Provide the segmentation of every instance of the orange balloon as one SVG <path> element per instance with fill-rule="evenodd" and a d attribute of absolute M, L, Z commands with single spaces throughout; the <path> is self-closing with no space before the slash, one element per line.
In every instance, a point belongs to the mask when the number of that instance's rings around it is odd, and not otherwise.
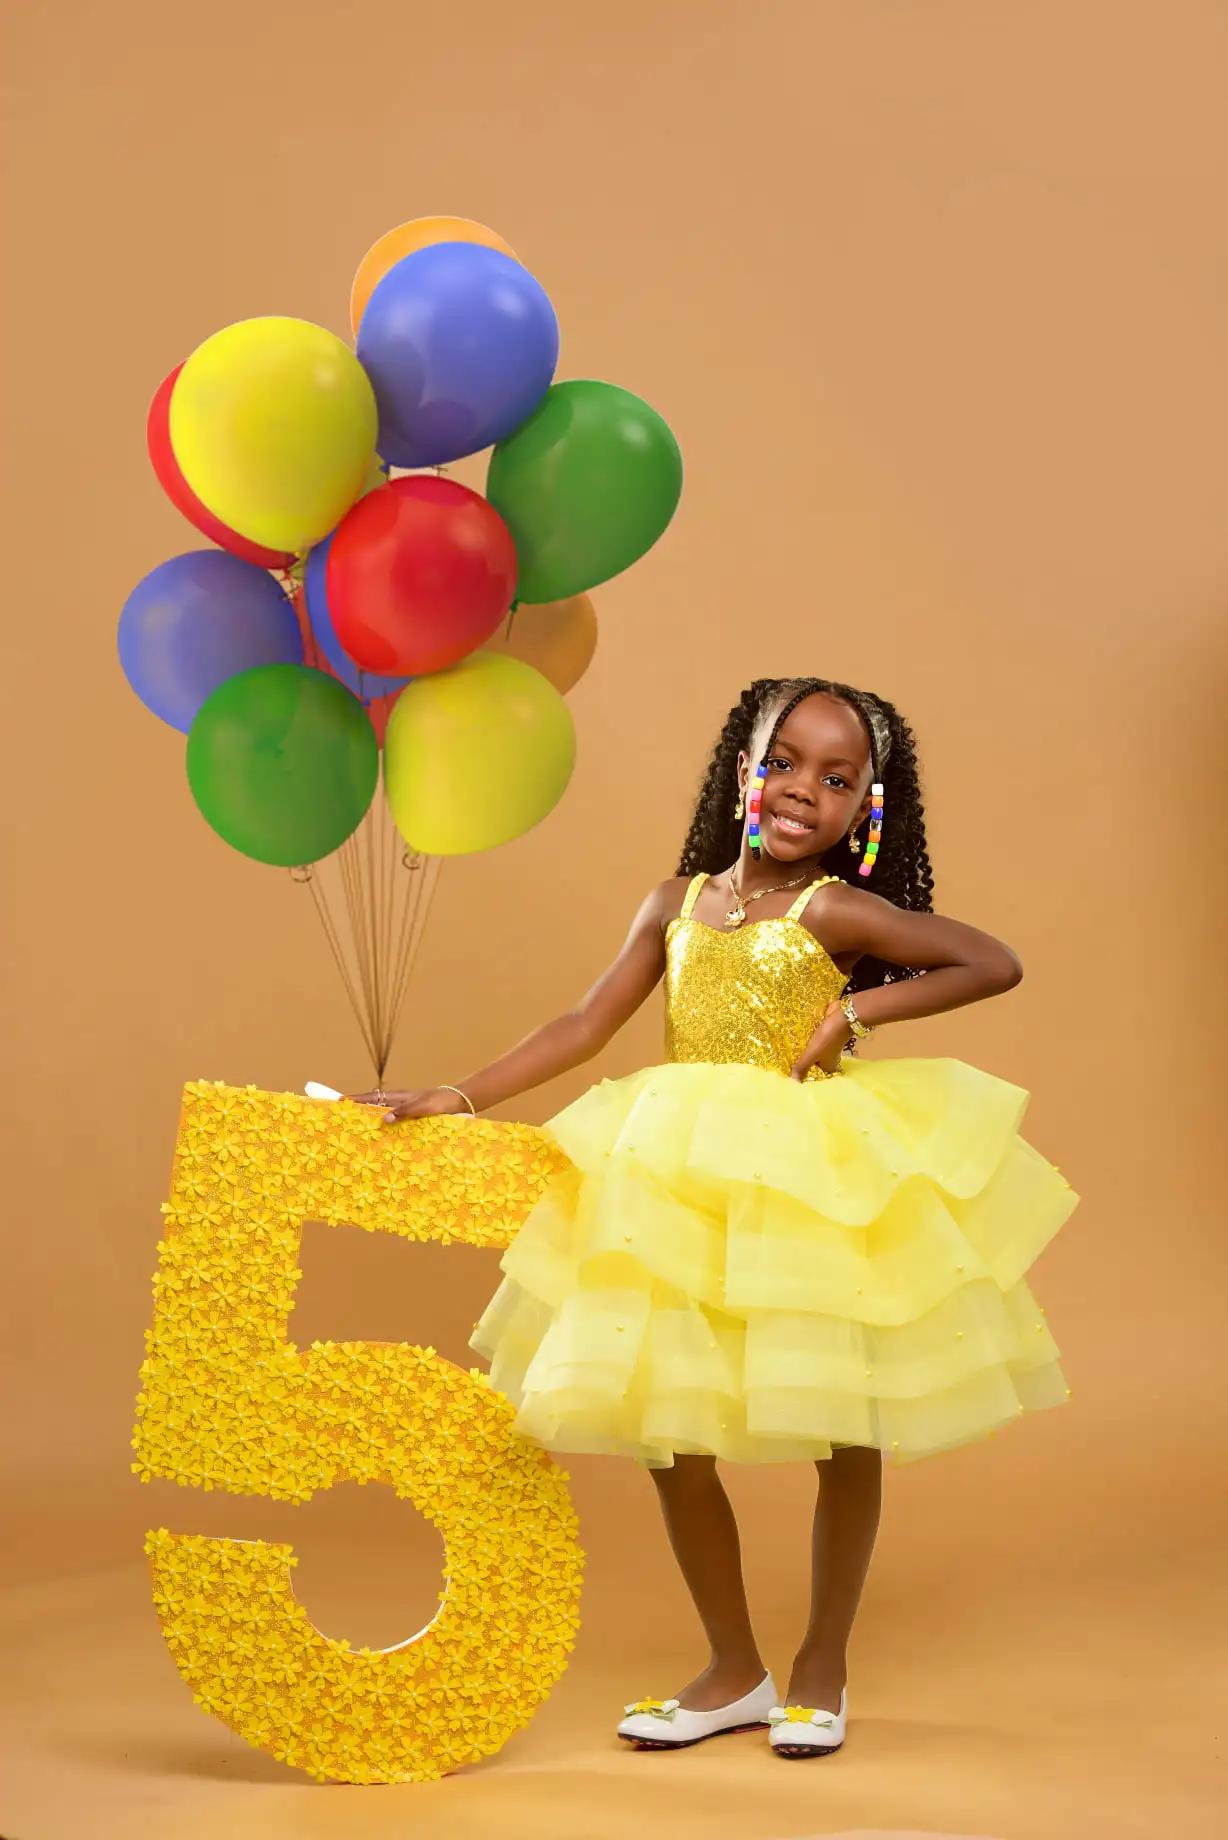
<path fill-rule="evenodd" d="M 416 219 L 395 228 L 380 238 L 367 253 L 360 264 L 352 286 L 350 305 L 350 318 L 355 337 L 372 292 L 387 272 L 404 257 L 422 248 L 443 242 L 470 242 L 496 249 L 515 259 L 515 253 L 497 233 L 472 220 L 456 217 L 434 216 Z"/>
<path fill-rule="evenodd" d="M 497 633 L 483 644 L 481 650 L 509 655 L 533 667 L 564 695 L 580 680 L 591 662 L 597 644 L 597 622 L 594 607 L 588 595 L 582 593 L 558 602 L 519 605 L 504 621 Z"/>

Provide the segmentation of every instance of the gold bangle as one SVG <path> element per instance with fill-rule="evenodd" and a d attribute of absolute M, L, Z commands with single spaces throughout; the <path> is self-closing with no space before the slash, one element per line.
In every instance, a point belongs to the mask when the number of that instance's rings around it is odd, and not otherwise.
<path fill-rule="evenodd" d="M 867 1039 L 874 1031 L 874 1025 L 865 1024 L 858 1016 L 851 997 L 842 997 L 840 1001 L 840 1005 L 853 1037 L 858 1040 Z"/>
<path fill-rule="evenodd" d="M 472 1101 L 461 1089 L 444 1083 L 440 1085 L 438 1089 L 452 1091 L 462 1098 L 468 1108 L 470 1115 L 477 1117 L 477 1112 Z"/>

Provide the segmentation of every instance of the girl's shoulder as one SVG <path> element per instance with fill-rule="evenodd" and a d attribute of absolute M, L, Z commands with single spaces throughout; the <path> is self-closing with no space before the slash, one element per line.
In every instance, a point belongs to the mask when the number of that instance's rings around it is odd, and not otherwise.
<path fill-rule="evenodd" d="M 644 896 L 638 908 L 631 931 L 637 935 L 646 930 L 663 930 L 671 921 L 678 918 L 683 908 L 693 877 L 676 876 L 659 883 Z"/>
<path fill-rule="evenodd" d="M 813 884 L 805 912 L 833 909 L 850 902 L 859 904 L 865 900 L 868 891 L 857 887 L 838 876 L 820 875 Z"/>
<path fill-rule="evenodd" d="M 838 877 L 816 883 L 808 901 L 797 918 L 826 947 L 834 928 L 838 932 L 850 925 L 855 931 L 870 907 L 886 905 L 868 889 L 860 888 Z"/>
<path fill-rule="evenodd" d="M 695 877 L 686 875 L 676 875 L 658 884 L 648 897 L 648 901 L 663 927 L 679 917 Z"/>

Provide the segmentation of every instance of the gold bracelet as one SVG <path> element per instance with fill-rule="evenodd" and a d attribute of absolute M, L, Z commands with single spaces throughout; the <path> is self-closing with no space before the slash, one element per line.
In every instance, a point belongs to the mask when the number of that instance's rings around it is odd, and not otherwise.
<path fill-rule="evenodd" d="M 471 1099 L 460 1088 L 446 1084 L 441 1084 L 438 1089 L 452 1091 L 462 1098 L 468 1108 L 470 1115 L 477 1117 L 477 1112 Z"/>
<path fill-rule="evenodd" d="M 853 1037 L 858 1040 L 867 1039 L 874 1031 L 874 1025 L 865 1024 L 858 1016 L 851 997 L 842 997 L 839 1002 Z"/>

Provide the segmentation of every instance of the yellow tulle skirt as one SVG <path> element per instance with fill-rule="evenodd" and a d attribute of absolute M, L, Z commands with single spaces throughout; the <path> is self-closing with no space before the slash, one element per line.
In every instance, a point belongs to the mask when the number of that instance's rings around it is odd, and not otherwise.
<path fill-rule="evenodd" d="M 957 1060 L 852 1061 L 836 1078 L 804 1084 L 746 1064 L 668 1064 L 596 1085 L 545 1127 L 572 1164 L 546 1191 L 501 1261 L 506 1277 L 477 1325 L 471 1346 L 490 1361 L 492 1381 L 516 1406 L 518 1430 L 553 1451 L 624 1454 L 657 1468 L 679 1453 L 706 1453 L 742 1463 L 824 1458 L 838 1445 L 874 1446 L 901 1462 L 978 1440 L 1028 1411 L 1066 1400 L 1057 1346 L 1023 1276 L 1077 1201 L 1066 1180 L 1017 1134 L 1028 1094 Z"/>

